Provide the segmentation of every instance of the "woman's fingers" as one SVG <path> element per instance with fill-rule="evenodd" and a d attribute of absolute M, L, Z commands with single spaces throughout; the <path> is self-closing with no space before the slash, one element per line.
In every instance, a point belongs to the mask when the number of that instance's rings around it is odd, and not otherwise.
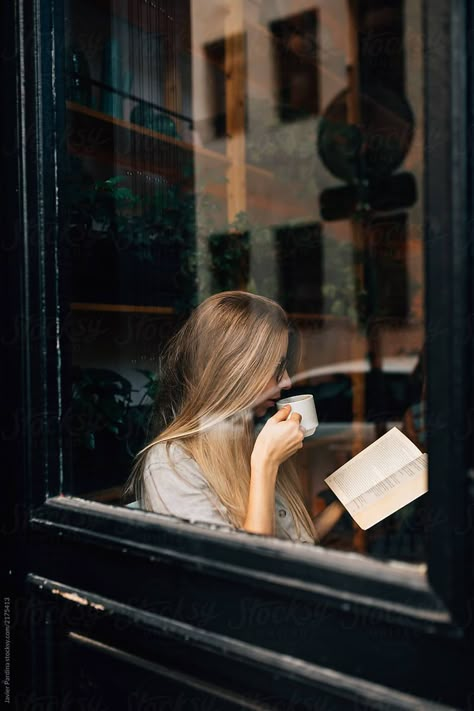
<path fill-rule="evenodd" d="M 256 464 L 269 461 L 279 465 L 303 447 L 304 432 L 301 423 L 302 418 L 300 414 L 292 411 L 289 405 L 281 409 L 267 421 L 257 438 L 252 453 L 252 461 Z"/>
<path fill-rule="evenodd" d="M 285 405 L 282 409 L 277 411 L 273 417 L 269 419 L 271 419 L 277 422 L 283 421 L 287 419 L 290 411 L 291 407 L 290 405 Z"/>
<path fill-rule="evenodd" d="M 301 414 L 294 411 L 288 419 L 288 422 L 294 422 L 298 424 L 297 439 L 297 448 L 300 449 L 303 445 L 303 440 L 305 435 L 305 431 L 301 424 L 302 418 Z"/>
<path fill-rule="evenodd" d="M 275 422 L 281 422 L 286 420 L 290 421 L 294 421 L 300 423 L 303 417 L 297 412 L 292 412 L 290 416 L 288 416 L 291 409 L 291 405 L 285 405 L 282 409 L 277 412 L 272 418 Z"/>

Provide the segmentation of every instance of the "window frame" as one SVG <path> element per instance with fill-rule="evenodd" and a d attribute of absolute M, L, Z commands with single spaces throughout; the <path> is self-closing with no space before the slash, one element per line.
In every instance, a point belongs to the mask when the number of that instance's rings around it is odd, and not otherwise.
<path fill-rule="evenodd" d="M 185 565 L 199 565 L 223 575 L 235 575 L 295 591 L 347 609 L 378 608 L 398 617 L 402 624 L 442 636 L 463 637 L 469 618 L 468 560 L 472 560 L 472 516 L 469 496 L 465 428 L 470 413 L 465 384 L 469 377 L 468 307 L 471 266 L 466 258 L 468 161 L 464 150 L 467 134 L 466 4 L 444 0 L 424 1 L 425 63 L 425 133 L 426 295 L 428 448 L 430 460 L 428 501 L 433 517 L 427 554 L 427 575 L 368 558 L 321 549 L 308 551 L 283 541 L 258 539 L 252 534 L 197 530 L 194 525 L 169 520 L 142 512 L 116 508 L 63 495 L 68 489 L 67 436 L 64 425 L 69 373 L 68 310 L 57 271 L 69 247 L 60 227 L 64 222 L 61 181 L 65 95 L 63 62 L 64 4 L 61 0 L 17 0 L 14 18 L 17 44 L 16 73 L 17 131 L 22 145 L 16 168 L 20 185 L 17 218 L 22 241 L 19 255 L 23 290 L 14 308 L 22 325 L 24 398 L 26 497 L 31 531 L 47 530 L 71 536 L 79 544 L 93 541 L 98 546 L 118 546 L 137 556 L 144 549 L 158 560 L 169 555 Z M 228 560 L 233 558 L 237 568 L 231 572 Z M 376 594 L 363 594 L 369 584 Z"/>

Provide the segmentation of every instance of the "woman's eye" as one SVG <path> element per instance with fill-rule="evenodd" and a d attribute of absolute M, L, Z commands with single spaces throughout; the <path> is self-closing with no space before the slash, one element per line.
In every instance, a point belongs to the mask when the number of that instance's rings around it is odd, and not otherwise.
<path fill-rule="evenodd" d="M 284 358 L 278 365 L 275 372 L 275 378 L 277 383 L 278 383 L 282 380 L 284 375 L 287 368 L 287 363 L 288 363 L 286 358 Z"/>
<path fill-rule="evenodd" d="M 286 363 L 284 363 L 280 366 L 279 366 L 275 374 L 275 376 L 277 383 L 281 381 L 283 378 L 286 368 Z"/>

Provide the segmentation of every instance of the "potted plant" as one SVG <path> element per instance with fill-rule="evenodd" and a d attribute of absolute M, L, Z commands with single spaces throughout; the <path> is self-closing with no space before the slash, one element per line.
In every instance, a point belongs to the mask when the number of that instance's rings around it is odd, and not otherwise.
<path fill-rule="evenodd" d="M 147 379 L 138 393 L 138 402 L 132 403 L 133 388 L 129 380 L 113 370 L 100 368 L 85 368 L 75 367 L 73 371 L 72 403 L 68 419 L 68 425 L 72 440 L 74 471 L 77 484 L 73 488 L 74 493 L 93 492 L 123 483 L 129 474 L 133 458 L 145 442 L 153 404 L 158 387 L 158 380 L 155 374 L 147 370 L 138 370 Z"/>
<path fill-rule="evenodd" d="M 70 230 L 72 249 L 73 301 L 174 306 L 177 294 L 194 288 L 191 254 L 194 247 L 195 222 L 194 207 L 194 196 L 181 190 L 179 186 L 171 186 L 163 179 L 157 180 L 157 189 L 149 196 L 137 196 L 125 183 L 125 176 L 115 176 L 106 180 L 83 186 L 76 195 L 72 211 Z"/>

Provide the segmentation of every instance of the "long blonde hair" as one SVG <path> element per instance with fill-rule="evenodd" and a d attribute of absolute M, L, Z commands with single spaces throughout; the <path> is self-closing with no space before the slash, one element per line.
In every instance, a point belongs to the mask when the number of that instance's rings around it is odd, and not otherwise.
<path fill-rule="evenodd" d="M 257 395 L 263 392 L 274 374 L 276 366 L 285 352 L 288 334 L 288 321 L 284 310 L 271 299 L 239 291 L 229 291 L 213 295 L 196 308 L 184 325 L 170 341 L 162 359 L 160 374 L 161 385 L 155 405 L 154 437 L 138 454 L 130 477 L 126 485 L 125 494 L 133 494 L 150 510 L 143 486 L 143 477 L 148 450 L 156 444 L 177 442 L 197 463 L 211 488 L 227 510 L 229 521 L 237 528 L 242 528 L 246 515 L 250 482 L 250 460 L 255 438 L 251 405 Z M 303 529 L 314 541 L 319 539 L 304 501 L 299 478 L 293 463 L 289 460 L 280 466 L 275 489 L 285 499 L 294 518 L 298 537 Z"/>

